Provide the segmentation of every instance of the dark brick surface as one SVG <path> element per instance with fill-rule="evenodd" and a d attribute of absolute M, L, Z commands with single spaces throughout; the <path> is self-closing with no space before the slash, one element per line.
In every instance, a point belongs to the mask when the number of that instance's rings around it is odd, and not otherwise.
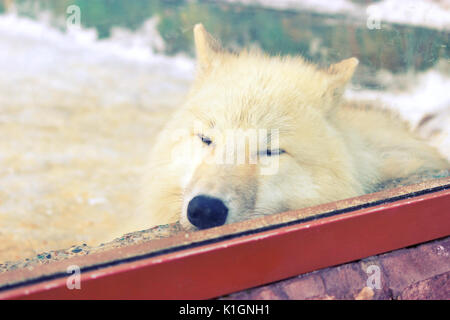
<path fill-rule="evenodd" d="M 286 298 L 280 293 L 276 286 L 267 286 L 255 290 L 250 294 L 249 299 L 254 300 L 278 300 Z"/>
<path fill-rule="evenodd" d="M 261 287 L 245 290 L 223 298 L 230 299 L 341 299 L 441 299 L 450 300 L 450 237 L 415 246 L 402 249 L 334 267 L 324 269 Z M 381 278 L 380 288 L 369 288 L 367 281 L 371 273 L 367 273 L 367 268 L 372 265 L 379 267 Z"/>
<path fill-rule="evenodd" d="M 394 296 L 399 295 L 405 288 L 413 283 L 425 280 L 436 275 L 450 271 L 450 260 L 448 248 L 448 241 L 439 241 L 421 245 L 417 247 L 402 249 L 391 253 L 385 254 L 380 256 L 380 260 L 387 278 L 389 279 L 389 285 L 393 292 Z"/>
<path fill-rule="evenodd" d="M 409 300 L 425 299 L 444 300 L 450 300 L 450 272 L 446 272 L 446 273 L 432 277 L 432 278 L 420 281 L 409 286 L 399 295 L 398 299 Z"/>
<path fill-rule="evenodd" d="M 316 274 L 310 274 L 305 276 L 300 277 L 290 280 L 282 282 L 280 286 L 289 299 L 309 299 L 319 297 L 323 297 L 326 295 L 325 288 L 322 278 Z"/>
<path fill-rule="evenodd" d="M 339 266 L 332 268 L 328 268 L 321 271 L 320 274 L 324 281 L 327 295 L 334 297 L 339 297 L 342 299 L 353 299 L 366 285 L 367 275 L 363 273 L 360 263 L 353 263 Z"/>

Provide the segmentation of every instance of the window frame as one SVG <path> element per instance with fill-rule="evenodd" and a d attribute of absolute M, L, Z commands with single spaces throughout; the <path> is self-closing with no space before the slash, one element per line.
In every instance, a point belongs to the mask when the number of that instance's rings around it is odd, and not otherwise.
<path fill-rule="evenodd" d="M 190 234 L 182 233 L 169 238 L 154 240 L 37 266 L 32 269 L 18 269 L 0 274 L 0 299 L 204 299 L 216 297 L 321 269 L 450 235 L 450 176 L 353 198 L 200 231 Z M 81 290 L 69 290 L 65 284 L 70 274 L 66 273 L 67 267 L 73 265 L 81 266 Z"/>

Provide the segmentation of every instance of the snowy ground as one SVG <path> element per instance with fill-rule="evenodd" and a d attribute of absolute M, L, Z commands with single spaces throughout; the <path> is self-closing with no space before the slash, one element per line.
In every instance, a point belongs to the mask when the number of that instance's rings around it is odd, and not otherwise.
<path fill-rule="evenodd" d="M 435 147 L 450 161 L 450 95 L 448 91 L 450 87 L 450 77 L 447 72 L 439 71 L 441 65 L 446 62 L 442 61 L 442 64 L 438 64 L 438 68 L 413 75 L 409 74 L 393 75 L 385 70 L 378 72 L 379 83 L 388 88 L 387 90 L 370 90 L 358 88 L 349 89 L 345 95 L 347 99 L 364 100 L 376 101 L 379 106 L 383 108 L 394 110 L 405 120 L 406 120 L 417 133 Z"/>
<path fill-rule="evenodd" d="M 185 56 L 169 57 L 154 53 L 149 45 L 158 46 L 164 45 L 154 28 L 155 20 L 150 20 L 139 30 L 133 33 L 117 29 L 107 40 L 98 40 L 93 30 L 73 30 L 67 35 L 45 24 L 10 14 L 0 16 L 0 178 L 0 261 L 24 258 L 42 251 L 62 248 L 85 242 L 91 245 L 112 239 L 120 233 L 120 224 L 133 212 L 133 196 L 136 192 L 136 182 L 154 136 L 174 107 L 182 101 L 193 75 L 194 62 Z M 450 78 L 444 66 L 420 74 L 394 75 L 384 70 L 376 76 L 390 89 L 384 91 L 367 90 L 355 87 L 346 93 L 349 98 L 376 99 L 383 106 L 397 110 L 450 159 L 450 97 L 448 93 Z M 409 85 L 400 87 L 398 81 Z"/>
<path fill-rule="evenodd" d="M 146 44 L 140 42 L 139 30 L 133 37 L 124 37 L 125 31 L 117 30 L 111 39 L 98 41 L 92 31 L 64 34 L 44 24 L 12 15 L 2 15 L 0 19 L 0 143 L 0 260 L 14 260 L 32 255 L 39 251 L 67 247 L 75 243 L 106 241 L 118 236 L 121 223 L 132 211 L 132 197 L 135 192 L 137 179 L 155 134 L 164 122 L 170 109 L 181 102 L 191 80 L 194 65 L 192 60 L 182 56 L 170 58 L 153 53 Z"/>
<path fill-rule="evenodd" d="M 383 23 L 395 23 L 416 26 L 420 26 L 442 30 L 450 30 L 450 0 L 439 0 L 435 1 L 425 0 L 405 0 L 401 1 L 395 0 L 388 0 L 374 1 L 368 5 L 347 0 L 334 0 L 332 1 L 324 0 L 226 0 L 220 0 L 224 2 L 235 3 L 241 3 L 247 5 L 260 5 L 265 7 L 283 10 L 289 9 L 296 10 L 305 10 L 327 14 L 341 14 L 350 16 L 355 19 L 376 19 Z"/>

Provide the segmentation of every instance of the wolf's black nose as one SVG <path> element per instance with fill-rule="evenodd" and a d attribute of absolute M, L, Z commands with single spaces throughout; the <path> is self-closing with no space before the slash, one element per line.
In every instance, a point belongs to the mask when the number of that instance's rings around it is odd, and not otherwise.
<path fill-rule="evenodd" d="M 204 229 L 219 226 L 225 224 L 228 212 L 228 209 L 225 205 L 220 199 L 207 196 L 201 195 L 195 197 L 189 202 L 187 210 L 187 216 L 189 221 L 195 226 L 200 229 Z"/>

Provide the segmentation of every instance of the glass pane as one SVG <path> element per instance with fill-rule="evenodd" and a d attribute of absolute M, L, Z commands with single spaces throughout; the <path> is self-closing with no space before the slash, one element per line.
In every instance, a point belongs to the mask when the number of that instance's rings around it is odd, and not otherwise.
<path fill-rule="evenodd" d="M 320 204 L 449 175 L 450 144 L 449 55 L 448 45 L 450 22 L 448 5 L 434 1 L 299 1 L 227 0 L 221 1 L 15 0 L 3 0 L 0 4 L 0 222 L 0 262 L 4 271 L 17 263 L 4 263 L 25 259 L 40 262 L 98 250 L 100 243 L 116 246 L 172 235 L 184 230 L 194 231 L 192 220 L 187 217 L 188 204 L 197 196 L 197 206 L 219 213 L 210 222 L 197 224 L 202 228 Z M 276 162 L 277 173 L 264 177 L 254 175 L 248 167 L 231 164 L 207 164 L 203 174 L 190 162 L 185 164 L 183 178 L 167 169 L 150 178 L 146 178 L 151 148 L 159 140 L 162 154 L 177 137 L 175 133 L 158 137 L 164 126 L 186 101 L 198 101 L 187 95 L 196 73 L 193 28 L 200 21 L 229 53 L 248 48 L 256 58 L 261 51 L 271 55 L 299 55 L 322 71 L 323 79 L 308 70 L 304 62 L 292 61 L 288 68 L 279 60 L 256 59 L 263 78 L 247 79 L 255 74 L 253 63 L 220 74 L 227 79 L 208 77 L 208 89 L 198 91 L 212 102 L 195 110 L 216 123 L 227 122 L 228 108 L 237 114 L 252 110 L 240 128 L 277 131 L 279 142 L 262 149 L 257 145 L 257 159 Z M 143 190 L 147 190 L 149 198 L 160 195 L 154 206 L 173 214 L 162 227 L 122 237 L 125 233 L 150 228 L 147 216 L 137 209 L 142 202 Z M 357 108 L 352 109 L 336 123 L 329 123 L 341 93 L 351 105 L 363 100 L 363 108 L 387 109 L 367 117 Z M 194 121 L 186 117 L 189 126 L 188 135 L 197 147 L 220 149 L 219 142 L 206 134 L 190 131 Z M 352 61 L 330 70 L 328 65 L 356 56 L 360 63 L 347 86 L 341 85 L 351 73 Z M 302 69 L 308 77 L 300 87 L 293 87 L 292 73 L 302 77 Z M 295 111 L 282 109 L 293 101 L 312 103 Z M 404 120 L 424 142 L 418 142 L 402 129 Z M 267 120 L 260 126 L 250 121 L 255 113 Z M 172 223 L 174 212 L 184 215 L 184 224 Z M 220 128 L 237 129 L 233 121 Z M 277 60 L 283 73 L 268 62 Z M 391 111 L 399 117 L 386 121 Z M 382 153 L 364 152 L 373 147 Z M 266 112 L 255 111 L 259 104 Z M 301 112 L 301 122 L 293 121 Z M 270 78 L 267 70 L 275 70 Z M 319 109 L 310 113 L 308 107 Z M 179 189 L 169 189 L 178 183 Z"/>

